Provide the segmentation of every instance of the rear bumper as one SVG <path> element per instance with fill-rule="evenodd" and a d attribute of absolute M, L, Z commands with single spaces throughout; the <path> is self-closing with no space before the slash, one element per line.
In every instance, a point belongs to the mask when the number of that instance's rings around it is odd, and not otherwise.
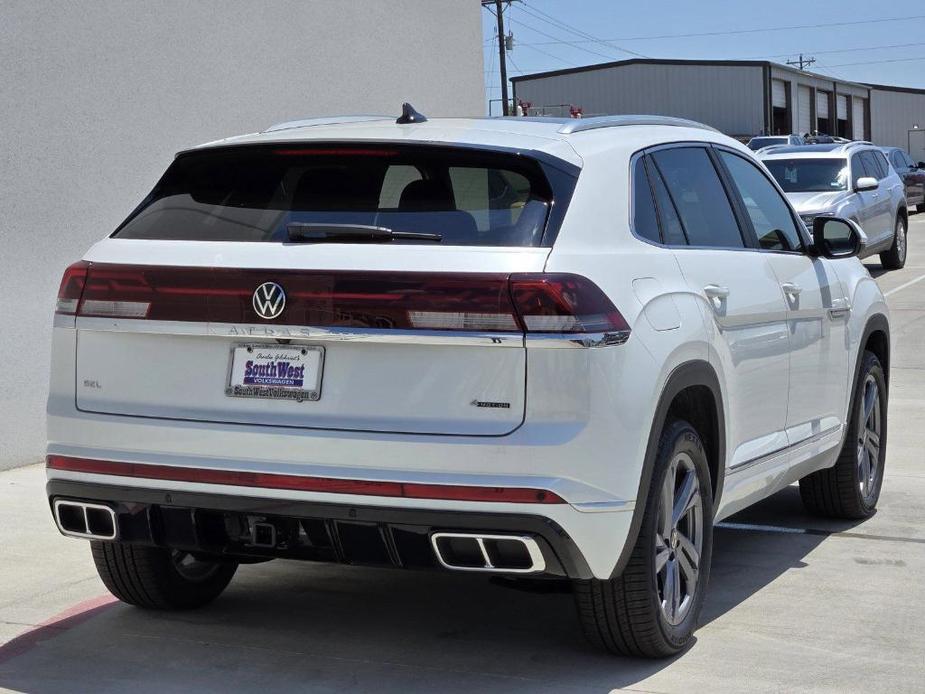
<path fill-rule="evenodd" d="M 120 542 L 165 547 L 241 559 L 282 558 L 419 569 L 442 569 L 431 547 L 431 535 L 436 532 L 480 532 L 530 536 L 535 539 L 545 562 L 544 575 L 584 579 L 594 576 L 578 545 L 558 523 L 542 515 L 387 507 L 222 494 L 135 487 L 58 479 L 49 480 L 46 489 L 50 504 L 63 498 L 104 505 L 115 510 Z M 242 541 L 234 530 L 256 516 L 291 534 L 273 547 L 261 547 Z"/>

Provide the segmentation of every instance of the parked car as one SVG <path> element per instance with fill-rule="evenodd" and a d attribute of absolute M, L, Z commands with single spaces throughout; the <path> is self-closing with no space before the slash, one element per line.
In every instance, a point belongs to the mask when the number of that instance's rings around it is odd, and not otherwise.
<path fill-rule="evenodd" d="M 910 156 L 903 149 L 892 147 L 881 148 L 890 164 L 903 181 L 907 206 L 911 211 L 920 212 L 925 204 L 925 162 L 914 163 Z"/>
<path fill-rule="evenodd" d="M 746 146 L 750 149 L 754 151 L 773 145 L 784 145 L 799 146 L 805 144 L 803 136 L 792 134 L 791 135 L 773 136 L 757 136 L 750 139 Z"/>
<path fill-rule="evenodd" d="M 864 235 L 854 221 L 817 216 L 809 235 L 779 187 L 746 147 L 706 126 L 674 118 L 627 116 L 554 120 L 426 119 L 408 106 L 400 119 L 345 117 L 291 123 L 181 152 L 137 210 L 63 274 L 54 322 L 48 420 L 47 495 L 60 532 L 90 541 L 95 566 L 108 589 L 125 603 L 153 609 L 193 609 L 219 596 L 240 564 L 279 558 L 572 581 L 580 621 L 590 640 L 611 651 L 642 656 L 669 656 L 688 645 L 700 614 L 710 571 L 714 523 L 799 480 L 804 505 L 814 514 L 863 519 L 876 508 L 884 470 L 890 331 L 885 300 L 856 256 L 864 249 Z"/>
<path fill-rule="evenodd" d="M 821 216 L 838 216 L 857 222 L 867 236 L 867 244 L 861 258 L 879 253 L 881 262 L 886 269 L 901 269 L 906 261 L 907 246 L 908 210 L 902 181 L 889 165 L 881 149 L 865 142 L 851 142 L 846 144 L 813 145 L 796 148 L 778 148 L 760 155 L 762 161 L 780 185 L 806 224 L 811 227 L 815 218 Z"/>

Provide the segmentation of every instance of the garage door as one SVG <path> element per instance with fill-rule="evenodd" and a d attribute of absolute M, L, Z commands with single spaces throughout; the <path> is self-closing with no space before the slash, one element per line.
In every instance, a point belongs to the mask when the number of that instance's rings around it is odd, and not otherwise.
<path fill-rule="evenodd" d="M 864 122 L 865 124 L 865 104 L 866 100 L 858 97 L 854 97 L 852 103 L 852 109 L 853 135 L 854 139 L 865 139 Z"/>
<path fill-rule="evenodd" d="M 836 99 L 837 101 L 837 120 L 847 120 L 848 116 L 848 100 L 847 96 L 843 95 L 837 95 Z"/>
<path fill-rule="evenodd" d="M 816 106 L 816 113 L 817 119 L 827 119 L 829 116 L 829 92 L 817 91 Z"/>
<path fill-rule="evenodd" d="M 799 114 L 800 135 L 813 131 L 811 101 L 813 97 L 809 87 L 803 87 L 801 86 L 797 92 L 797 100 L 800 102 L 797 105 L 797 110 Z"/>
<path fill-rule="evenodd" d="M 776 108 L 786 108 L 787 104 L 786 91 L 786 82 L 777 79 L 771 81 L 772 91 L 772 106 Z"/>
<path fill-rule="evenodd" d="M 813 129 L 811 123 L 811 91 L 809 87 L 805 86 L 799 86 L 798 91 L 798 126 L 800 134 L 810 133 Z"/>

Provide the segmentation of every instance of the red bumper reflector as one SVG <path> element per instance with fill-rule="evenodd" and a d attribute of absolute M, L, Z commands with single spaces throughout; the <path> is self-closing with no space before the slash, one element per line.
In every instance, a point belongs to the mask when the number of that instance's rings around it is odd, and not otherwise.
<path fill-rule="evenodd" d="M 48 469 L 126 477 L 248 487 L 406 498 L 490 502 L 555 504 L 566 503 L 564 499 L 547 490 L 527 488 L 467 486 L 370 481 L 302 476 L 272 473 L 261 473 L 129 463 L 50 455 L 45 459 Z"/>

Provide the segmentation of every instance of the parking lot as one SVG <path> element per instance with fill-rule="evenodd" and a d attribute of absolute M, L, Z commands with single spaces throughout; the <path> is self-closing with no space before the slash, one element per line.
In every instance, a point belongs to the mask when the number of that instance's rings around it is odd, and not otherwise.
<path fill-rule="evenodd" d="M 716 531 L 714 566 L 706 605 L 693 647 L 674 659 L 652 663 L 600 655 L 582 642 L 570 594 L 518 591 L 480 577 L 361 569 L 280 561 L 241 567 L 229 590 L 215 604 L 196 612 L 165 614 L 140 611 L 113 601 L 98 580 L 85 543 L 61 538 L 53 526 L 44 496 L 41 464 L 0 472 L 0 557 L 0 688 L 26 692 L 77 691 L 372 691 L 585 691 L 710 692 L 733 691 L 921 691 L 925 686 L 925 633 L 918 622 L 925 596 L 925 473 L 919 425 L 925 415 L 925 220 L 912 218 L 908 264 L 904 270 L 882 274 L 875 258 L 867 265 L 887 295 L 892 311 L 893 348 L 887 467 L 878 514 L 864 523 L 829 522 L 805 515 L 795 486 L 730 519 Z"/>

